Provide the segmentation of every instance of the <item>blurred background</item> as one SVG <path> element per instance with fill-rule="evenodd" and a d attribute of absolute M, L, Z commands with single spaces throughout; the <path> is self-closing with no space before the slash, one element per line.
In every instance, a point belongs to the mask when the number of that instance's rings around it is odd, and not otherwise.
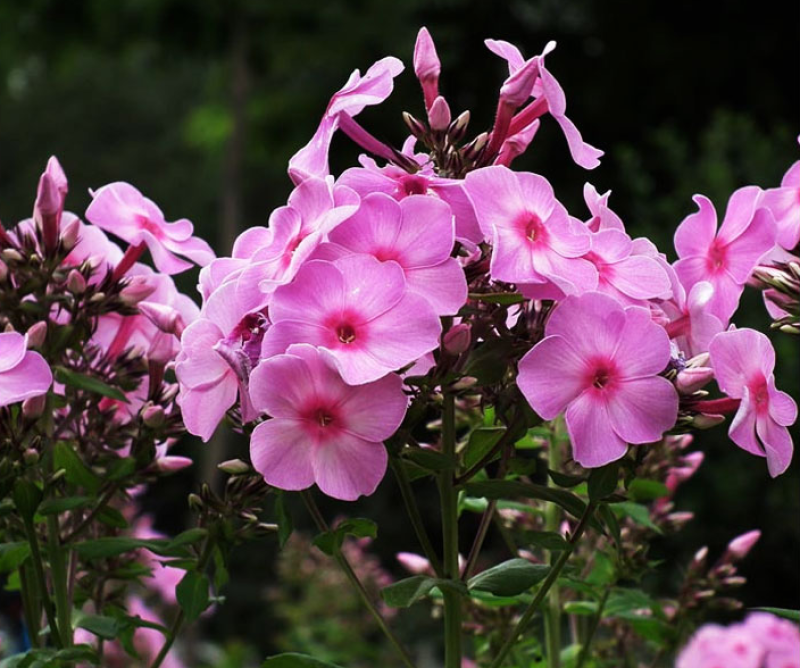
<path fill-rule="evenodd" d="M 367 109 L 359 119 L 374 134 L 399 146 L 406 135 L 400 113 L 425 114 L 410 63 L 419 26 L 430 28 L 442 61 L 441 88 L 455 114 L 470 109 L 473 129 L 489 128 L 506 65 L 482 46 L 484 37 L 511 40 L 529 58 L 553 38 L 559 42 L 547 65 L 566 90 L 569 114 L 587 141 L 607 152 L 599 169 L 587 173 L 572 163 L 557 124 L 546 118 L 529 152 L 514 166 L 546 175 L 573 216 L 587 218 L 581 190 L 587 179 L 602 192 L 612 188 L 611 207 L 620 214 L 632 236 L 648 235 L 674 260 L 671 237 L 682 218 L 695 210 L 692 193 L 708 194 L 721 214 L 730 192 L 743 185 L 776 186 L 797 155 L 800 126 L 799 3 L 709 2 L 632 3 L 619 0 L 516 0 L 494 4 L 460 0 L 342 0 L 285 2 L 188 0 L 29 0 L 0 2 L 0 218 L 7 227 L 31 214 L 37 180 L 50 154 L 57 154 L 71 182 L 67 208 L 81 215 L 90 201 L 87 190 L 117 180 L 129 181 L 162 206 L 168 220 L 187 216 L 221 254 L 228 254 L 234 236 L 249 225 L 265 225 L 271 209 L 284 203 L 291 189 L 285 163 L 311 137 L 331 94 L 341 87 L 354 67 L 363 71 L 384 55 L 398 55 L 408 66 L 385 105 Z M 680 578 L 680 568 L 702 544 L 717 555 L 732 537 L 758 527 L 764 535 L 741 570 L 749 580 L 743 594 L 745 604 L 800 608 L 800 462 L 777 480 L 769 479 L 765 464 L 732 445 L 721 427 L 699 435 L 694 446 L 707 452 L 706 463 L 677 496 L 677 510 L 692 510 L 696 517 L 679 536 L 659 541 L 652 553 L 672 565 L 654 586 L 666 590 Z M 309 590 L 315 567 L 299 543 L 293 557 L 307 569 L 304 576 L 275 559 L 274 541 L 262 541 L 235 552 L 225 603 L 194 632 L 199 641 L 212 640 L 226 648 L 228 665 L 242 665 L 271 651 L 337 645 L 330 658 L 369 653 L 368 622 L 336 623 L 332 611 L 349 603 L 337 600 L 336 582 L 318 582 Z M 205 444 L 187 441 L 179 449 L 196 458 L 197 465 L 151 491 L 145 502 L 164 531 L 179 531 L 189 519 L 185 495 L 213 473 L 218 459 L 247 455 L 245 441 Z M 397 513 L 397 491 L 388 478 L 368 503 L 326 505 L 325 513 L 371 516 L 382 525 L 368 568 L 399 575 L 394 552 L 416 547 L 410 527 Z M 780 354 L 778 386 L 799 397 L 798 342 L 784 335 L 773 338 Z M 749 292 L 735 321 L 766 331 L 769 322 L 758 295 Z M 337 136 L 331 157 L 334 174 L 352 164 L 358 152 Z M 296 527 L 311 527 L 300 507 L 290 507 Z M 196 272 L 181 277 L 181 288 L 193 295 Z M 436 518 L 435 489 L 430 485 L 429 500 L 426 517 Z M 426 610 L 411 609 L 411 617 L 425 626 Z M 290 588 L 277 594 L 280 569 Z M 313 628 L 299 621 L 316 618 Z"/>

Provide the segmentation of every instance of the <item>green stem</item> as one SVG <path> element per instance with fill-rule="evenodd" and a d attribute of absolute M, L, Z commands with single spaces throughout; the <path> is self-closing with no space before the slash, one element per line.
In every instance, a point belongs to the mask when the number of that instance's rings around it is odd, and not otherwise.
<path fill-rule="evenodd" d="M 455 488 L 453 471 L 445 470 L 440 474 L 439 479 L 443 534 L 443 577 L 455 580 L 459 580 L 458 549 L 458 522 L 457 493 Z M 461 597 L 456 591 L 447 588 L 442 591 L 444 607 L 445 657 L 445 668 L 460 668 L 461 662 Z M 442 431 L 442 453 L 455 459 L 456 440 L 455 427 L 455 395 L 445 390 L 443 402 Z"/>
<path fill-rule="evenodd" d="M 38 602 L 33 573 L 29 564 L 23 564 L 19 569 L 22 601 L 23 605 L 23 612 L 28 633 L 32 647 L 37 648 L 40 644 L 39 631 L 41 613 Z"/>
<path fill-rule="evenodd" d="M 414 664 L 409 654 L 400 641 L 391 630 L 383 617 L 374 604 L 364 586 L 339 548 L 335 548 L 334 558 L 358 594 L 362 602 L 371 614 L 381 630 L 396 650 L 406 668 L 414 668 Z M 329 527 L 316 504 L 309 490 L 303 490 L 300 494 L 312 518 L 320 531 L 325 532 L 330 531 Z"/>
<path fill-rule="evenodd" d="M 68 534 L 64 540 L 65 543 L 69 543 L 89 527 L 102 510 L 106 507 L 117 491 L 118 487 L 116 483 L 112 483 L 103 493 L 98 500 L 95 506 L 92 510 L 80 523 L 77 527 Z"/>
<path fill-rule="evenodd" d="M 159 668 L 169 652 L 184 624 L 185 620 L 185 614 L 182 607 L 178 612 L 171 625 L 161 649 L 151 665 L 151 668 Z M 210 531 L 201 554 L 196 566 L 198 572 L 203 573 L 213 553 L 215 542 L 213 538 L 213 533 Z"/>
<path fill-rule="evenodd" d="M 547 662 L 548 668 L 560 668 L 561 638 L 561 616 L 559 587 L 556 581 L 551 588 L 548 597 L 545 619 L 545 638 Z M 550 439 L 548 457 L 548 466 L 550 470 L 559 471 L 561 467 L 561 449 L 556 425 Z M 545 511 L 545 530 L 551 532 L 557 532 L 560 520 L 560 507 L 555 503 L 549 503 Z M 550 559 L 551 566 L 556 560 L 556 552 L 550 552 Z M 548 486 L 554 486 L 553 482 L 548 477 Z"/>
<path fill-rule="evenodd" d="M 72 643 L 71 608 L 69 600 L 66 562 L 64 552 L 60 544 L 59 525 L 57 515 L 48 515 L 47 521 L 48 535 L 47 543 L 56 614 L 58 621 L 58 626 L 64 647 L 70 647 Z"/>
<path fill-rule="evenodd" d="M 593 618 L 591 626 L 587 637 L 581 649 L 576 666 L 576 668 L 582 668 L 589 655 L 590 648 L 595 634 L 601 620 L 603 612 L 611 590 L 610 586 L 605 588 L 602 596 L 598 604 L 597 612 Z"/>
<path fill-rule="evenodd" d="M 45 576 L 42 557 L 36 532 L 32 519 L 25 518 L 24 523 L 26 536 L 31 548 L 31 556 L 33 564 L 33 571 L 35 584 L 39 592 L 47 620 L 50 627 L 50 631 L 53 641 L 57 648 L 62 649 L 63 645 L 56 620 L 56 615 L 54 607 L 48 591 Z"/>
<path fill-rule="evenodd" d="M 519 635 L 523 632 L 550 589 L 554 585 L 572 553 L 577 542 L 584 532 L 592 516 L 597 505 L 597 501 L 590 500 L 575 530 L 568 543 L 551 569 L 536 594 L 533 600 L 523 614 L 513 631 L 506 640 L 489 668 L 499 668 L 516 642 Z"/>
<path fill-rule="evenodd" d="M 394 457 L 390 457 L 390 465 L 395 476 L 410 520 L 423 551 L 438 578 L 442 576 L 442 566 L 426 530 L 404 465 Z"/>

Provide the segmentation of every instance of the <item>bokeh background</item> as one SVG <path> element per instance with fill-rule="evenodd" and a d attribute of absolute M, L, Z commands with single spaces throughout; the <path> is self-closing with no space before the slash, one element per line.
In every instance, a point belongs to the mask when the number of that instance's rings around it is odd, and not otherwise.
<path fill-rule="evenodd" d="M 88 189 L 119 179 L 131 182 L 161 205 L 169 220 L 187 216 L 222 255 L 228 253 L 234 235 L 248 226 L 265 224 L 271 209 L 284 203 L 292 187 L 286 175 L 287 159 L 311 137 L 330 96 L 357 66 L 363 71 L 383 55 L 397 55 L 408 65 L 391 98 L 381 107 L 367 109 L 359 120 L 376 135 L 399 145 L 405 137 L 400 112 L 424 113 L 410 61 L 417 29 L 426 24 L 436 40 L 443 67 L 441 87 L 455 113 L 470 108 L 473 128 L 489 127 L 505 65 L 483 47 L 483 38 L 507 39 L 532 56 L 553 38 L 559 43 L 547 64 L 566 90 L 569 114 L 589 142 L 607 151 L 601 167 L 589 173 L 572 164 L 558 126 L 546 119 L 528 154 L 516 166 L 547 175 L 573 216 L 586 217 L 581 188 L 587 179 L 601 191 L 613 189 L 611 204 L 634 235 L 648 235 L 672 258 L 673 229 L 694 207 L 690 195 L 704 192 L 722 209 L 732 190 L 744 185 L 774 186 L 798 155 L 797 135 L 800 130 L 800 4 L 780 2 L 624 2 L 620 0 L 517 0 L 491 3 L 447 0 L 214 1 L 210 0 L 1 0 L 0 5 L 0 217 L 7 226 L 30 215 L 38 177 L 51 153 L 58 156 L 70 179 L 69 209 L 81 214 L 89 203 Z M 684 532 L 654 545 L 654 555 L 667 560 L 665 575 L 652 584 L 665 591 L 680 578 L 680 568 L 702 544 L 717 555 L 734 535 L 759 527 L 764 536 L 742 568 L 749 581 L 743 593 L 745 604 L 800 608 L 800 463 L 776 480 L 769 479 L 765 463 L 734 447 L 721 427 L 699 435 L 695 446 L 707 452 L 706 463 L 677 496 L 677 508 L 696 513 Z M 210 639 L 226 647 L 225 665 L 242 665 L 280 647 L 327 640 L 355 653 L 368 651 L 369 638 L 335 623 L 336 587 L 324 582 L 312 593 L 299 578 L 285 595 L 275 595 L 278 578 L 274 543 L 266 540 L 235 552 L 225 603 L 195 631 L 199 646 Z M 219 458 L 246 456 L 246 442 L 218 439 L 210 446 L 187 440 L 179 448 L 197 459 L 197 465 L 151 491 L 145 502 L 164 531 L 180 530 L 188 520 L 185 494 L 213 475 Z M 382 525 L 373 566 L 399 573 L 393 553 L 416 546 L 411 530 L 398 511 L 397 492 L 388 478 L 368 503 L 327 505 L 325 512 L 372 516 Z M 797 340 L 776 335 L 780 364 L 778 386 L 799 395 Z M 748 294 L 735 321 L 765 330 L 769 322 L 757 294 Z M 332 163 L 335 172 L 351 164 L 358 153 L 340 136 L 334 141 Z M 309 527 L 301 507 L 291 507 L 297 527 Z M 304 637 L 299 619 L 314 618 L 315 630 Z M 435 518 L 435 490 L 420 488 L 430 496 L 428 517 Z M 196 271 L 180 283 L 192 294 Z"/>

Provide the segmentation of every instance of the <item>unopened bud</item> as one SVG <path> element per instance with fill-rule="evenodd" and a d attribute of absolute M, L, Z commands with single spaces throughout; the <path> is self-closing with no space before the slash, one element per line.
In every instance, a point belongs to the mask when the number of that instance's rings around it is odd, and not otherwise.
<path fill-rule="evenodd" d="M 739 576 L 732 576 L 734 577 L 725 578 L 722 583 L 730 587 L 736 587 L 743 586 L 746 582 L 746 578 Z"/>
<path fill-rule="evenodd" d="M 732 559 L 737 561 L 743 559 L 749 552 L 755 544 L 760 539 L 761 533 L 759 530 L 752 530 L 733 539 L 729 544 L 727 549 L 727 553 Z"/>
<path fill-rule="evenodd" d="M 143 301 L 138 304 L 139 311 L 151 321 L 160 331 L 178 336 L 182 333 L 184 327 L 182 318 L 179 312 L 174 308 L 155 302 L 147 302 Z"/>
<path fill-rule="evenodd" d="M 155 290 L 156 286 L 144 276 L 135 276 L 130 278 L 127 285 L 120 291 L 120 298 L 126 305 L 133 306 L 144 300 L 152 294 Z"/>
<path fill-rule="evenodd" d="M 23 455 L 23 459 L 26 465 L 34 465 L 39 462 L 40 457 L 39 452 L 33 448 L 29 448 L 24 451 Z"/>
<path fill-rule="evenodd" d="M 697 551 L 694 556 L 692 560 L 692 566 L 699 566 L 704 563 L 707 557 L 708 551 L 708 547 L 704 546 Z"/>
<path fill-rule="evenodd" d="M 193 464 L 193 460 L 187 457 L 167 455 L 156 459 L 154 463 L 154 468 L 160 472 L 170 474 L 185 469 Z"/>
<path fill-rule="evenodd" d="M 407 112 L 403 112 L 402 117 L 411 134 L 418 139 L 423 140 L 427 137 L 427 130 L 423 123 Z"/>
<path fill-rule="evenodd" d="M 15 249 L 11 248 L 5 248 L 0 253 L 0 258 L 6 262 L 19 262 L 23 261 L 24 257 L 20 252 Z"/>
<path fill-rule="evenodd" d="M 29 420 L 36 420 L 43 414 L 46 403 L 46 395 L 38 395 L 40 396 L 31 397 L 23 401 L 22 406 L 22 413 L 23 417 Z"/>
<path fill-rule="evenodd" d="M 689 511 L 684 512 L 677 512 L 669 514 L 667 518 L 672 525 L 677 529 L 682 527 L 694 519 L 694 513 Z"/>
<path fill-rule="evenodd" d="M 483 132 L 476 137 L 468 144 L 463 148 L 463 156 L 465 160 L 470 161 L 475 159 L 480 154 L 487 144 L 489 140 L 489 133 Z"/>
<path fill-rule="evenodd" d="M 428 112 L 428 120 L 430 128 L 435 131 L 443 131 L 447 129 L 451 122 L 451 114 L 449 106 L 445 99 L 441 96 L 437 96 Z"/>
<path fill-rule="evenodd" d="M 456 391 L 465 390 L 475 387 L 478 383 L 478 379 L 472 376 L 464 376 L 456 382 L 451 385 L 452 389 Z"/>
<path fill-rule="evenodd" d="M 88 299 L 89 303 L 98 303 L 103 302 L 106 298 L 106 294 L 102 292 L 97 292 Z"/>
<path fill-rule="evenodd" d="M 465 323 L 457 323 L 451 327 L 443 337 L 443 347 L 448 353 L 454 356 L 460 355 L 469 349 L 471 342 L 471 326 Z"/>
<path fill-rule="evenodd" d="M 426 27 L 422 27 L 419 31 L 415 45 L 413 57 L 413 64 L 415 73 L 422 86 L 426 109 L 430 108 L 438 94 L 438 80 L 441 69 L 441 65 L 431 36 Z"/>
<path fill-rule="evenodd" d="M 142 410 L 141 416 L 143 423 L 147 426 L 155 429 L 163 426 L 166 420 L 166 416 L 164 410 L 161 406 L 151 405 Z"/>
<path fill-rule="evenodd" d="M 463 139 L 470 121 L 470 111 L 464 111 L 453 121 L 448 131 L 451 142 L 457 143 Z"/>
<path fill-rule="evenodd" d="M 532 58 L 507 78 L 503 84 L 500 91 L 500 100 L 505 104 L 515 109 L 523 105 L 531 96 L 535 82 L 539 75 L 539 66 L 538 59 Z"/>
<path fill-rule="evenodd" d="M 45 341 L 48 327 L 46 321 L 40 321 L 30 327 L 27 332 L 27 342 L 28 348 L 41 348 Z"/>
<path fill-rule="evenodd" d="M 83 275 L 75 269 L 72 269 L 67 276 L 66 287 L 68 291 L 75 295 L 83 294 L 86 289 L 86 281 Z"/>
<path fill-rule="evenodd" d="M 8 268 L 6 264 L 0 259 L 0 283 L 5 282 L 8 276 Z"/>
<path fill-rule="evenodd" d="M 709 429 L 725 422 L 724 416 L 711 414 L 707 415 L 702 414 L 695 416 L 692 420 L 692 425 L 698 429 Z"/>
<path fill-rule="evenodd" d="M 245 462 L 239 459 L 231 459 L 218 464 L 217 468 L 222 471 L 231 475 L 240 475 L 249 473 L 251 470 L 250 466 Z"/>
<path fill-rule="evenodd" d="M 190 509 L 197 511 L 203 510 L 204 505 L 203 501 L 200 496 L 194 493 L 188 495 L 187 499 Z"/>
<path fill-rule="evenodd" d="M 708 600 L 714 597 L 716 593 L 712 590 L 703 590 L 695 593 L 694 596 L 695 600 Z"/>
<path fill-rule="evenodd" d="M 61 229 L 61 244 L 63 249 L 67 252 L 71 251 L 77 244 L 80 231 L 80 221 L 78 218 L 74 218 Z"/>
<path fill-rule="evenodd" d="M 7 333 L 16 331 L 13 325 L 10 322 L 6 324 L 4 328 L 4 332 Z"/>
<path fill-rule="evenodd" d="M 714 370 L 709 367 L 687 367 L 678 372 L 675 381 L 675 386 L 679 393 L 689 395 L 699 390 L 711 381 L 714 377 Z"/>

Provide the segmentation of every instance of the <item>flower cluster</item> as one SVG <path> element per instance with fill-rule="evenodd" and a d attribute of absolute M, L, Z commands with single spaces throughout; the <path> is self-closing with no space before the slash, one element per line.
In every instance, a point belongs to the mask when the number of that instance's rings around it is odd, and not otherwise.
<path fill-rule="evenodd" d="M 550 115 L 564 131 L 573 160 L 584 168 L 596 168 L 602 152 L 587 144 L 565 113 L 565 92 L 544 64 L 555 43 L 527 61 L 513 44 L 488 39 L 487 48 L 508 62 L 509 75 L 501 87 L 492 128 L 466 140 L 470 112 L 454 116 L 439 89 L 440 64 L 430 33 L 420 30 L 414 55 L 414 69 L 423 91 L 426 121 L 404 114 L 411 135 L 399 150 L 375 138 L 354 119 L 367 106 L 384 102 L 404 66 L 393 56 L 376 62 L 363 76 L 356 70 L 331 100 L 312 140 L 289 161 L 289 174 L 295 186 L 286 204 L 271 213 L 268 226 L 248 229 L 236 240 L 231 257 L 216 259 L 201 271 L 201 315 L 184 330 L 176 370 L 181 389 L 179 398 L 187 428 L 207 441 L 227 411 L 242 424 L 258 422 L 251 437 L 251 458 L 268 483 L 284 489 L 303 489 L 316 482 L 327 494 L 348 500 L 373 492 L 387 466 L 382 444 L 402 423 L 407 399 L 468 375 L 476 357 L 489 356 L 496 341 L 505 345 L 493 382 L 476 379 L 486 393 L 498 395 L 515 381 L 532 408 L 546 421 L 565 414 L 574 459 L 585 467 L 598 467 L 624 457 L 629 445 L 657 442 L 667 431 L 715 422 L 721 414 L 736 412 L 730 437 L 743 448 L 767 459 L 772 476 L 786 470 L 793 448 L 786 428 L 797 418 L 793 401 L 774 387 L 772 349 L 767 339 L 754 331 L 729 329 L 741 295 L 756 267 L 785 259 L 800 234 L 800 218 L 791 215 L 796 188 L 789 176 L 780 188 L 765 191 L 750 185 L 733 193 L 719 232 L 713 203 L 698 195 L 699 212 L 684 219 L 674 238 L 679 260 L 671 265 L 647 238 L 631 238 L 603 195 L 587 183 L 584 192 L 589 218 L 571 216 L 543 175 L 512 171 L 510 164 L 528 147 L 545 116 Z M 371 154 L 338 176 L 330 174 L 328 151 L 338 129 Z M 161 226 L 153 234 L 134 217 L 124 231 L 137 247 L 160 240 L 171 253 L 181 251 L 180 233 Z M 714 377 L 728 398 L 708 401 L 700 388 Z M 759 356 L 736 362 L 736 352 L 758 340 Z M 416 384 L 400 382 L 404 374 L 423 381 Z M 113 207 L 129 195 L 118 192 Z"/>

